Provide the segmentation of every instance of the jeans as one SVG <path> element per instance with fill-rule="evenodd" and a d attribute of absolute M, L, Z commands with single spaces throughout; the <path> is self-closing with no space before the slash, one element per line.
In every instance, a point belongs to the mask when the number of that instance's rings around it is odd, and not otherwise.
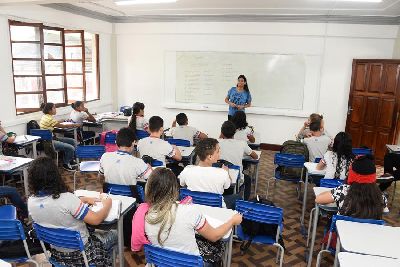
<path fill-rule="evenodd" d="M 26 204 L 22 199 L 18 193 L 16 189 L 16 188 L 8 186 L 0 186 L 0 197 L 6 197 L 10 199 L 11 203 L 21 211 L 23 215 L 23 217 L 27 217 L 28 215 L 27 205 Z"/>
<path fill-rule="evenodd" d="M 53 140 L 54 147 L 56 150 L 57 151 L 63 151 L 64 153 L 63 163 L 65 164 L 69 164 L 71 160 L 72 160 L 74 156 L 75 150 L 76 145 L 77 145 L 75 140 L 71 138 L 63 137 L 58 137 L 57 140 Z"/>

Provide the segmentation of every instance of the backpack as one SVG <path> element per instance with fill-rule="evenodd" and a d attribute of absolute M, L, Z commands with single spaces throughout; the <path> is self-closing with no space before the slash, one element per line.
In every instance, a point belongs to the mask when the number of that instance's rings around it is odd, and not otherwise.
<path fill-rule="evenodd" d="M 40 127 L 37 121 L 36 120 L 32 120 L 28 122 L 27 125 L 27 133 L 29 136 L 31 129 L 40 129 Z"/>
<path fill-rule="evenodd" d="M 309 158 L 309 152 L 307 147 L 305 144 L 298 141 L 290 140 L 283 142 L 283 144 L 280 152 L 283 153 L 301 155 L 305 156 L 304 157 L 306 162 L 308 162 Z M 284 167 L 280 166 L 278 167 L 278 171 L 280 171 L 282 176 L 288 179 L 293 179 L 302 177 L 301 176 L 301 169 L 297 168 Z M 303 175 L 304 178 L 305 173 L 305 169 Z"/>
<path fill-rule="evenodd" d="M 254 237 L 258 235 L 264 235 L 275 236 L 277 231 L 278 226 L 276 225 L 266 224 L 253 221 L 243 218 L 241 225 L 242 229 L 245 234 L 250 236 L 249 240 L 241 244 L 240 249 L 242 256 L 250 246 Z M 272 201 L 262 198 L 258 196 L 247 201 L 252 202 L 259 203 L 275 207 L 275 205 Z M 281 235 L 279 235 L 278 243 L 285 249 L 284 243 L 283 239 Z"/>

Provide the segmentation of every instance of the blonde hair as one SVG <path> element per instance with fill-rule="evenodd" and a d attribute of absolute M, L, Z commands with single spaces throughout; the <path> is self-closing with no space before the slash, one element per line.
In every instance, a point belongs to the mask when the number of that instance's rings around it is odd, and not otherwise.
<path fill-rule="evenodd" d="M 153 225 L 161 223 L 157 238 L 159 244 L 163 246 L 164 242 L 168 239 L 172 226 L 175 222 L 177 207 L 177 202 L 179 195 L 178 183 L 175 175 L 170 169 L 164 168 L 156 168 L 151 174 L 147 182 L 145 190 L 145 200 L 150 206 L 147 214 L 145 217 L 146 222 Z M 164 231 L 166 227 L 168 227 L 165 239 L 161 240 L 161 235 Z"/>

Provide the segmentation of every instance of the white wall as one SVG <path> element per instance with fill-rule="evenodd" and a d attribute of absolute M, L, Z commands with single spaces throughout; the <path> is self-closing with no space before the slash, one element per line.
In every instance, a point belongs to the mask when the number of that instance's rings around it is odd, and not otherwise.
<path fill-rule="evenodd" d="M 0 68 L 0 105 L 1 115 L 0 119 L 7 130 L 22 134 L 26 132 L 26 123 L 32 119 L 39 119 L 43 113 L 39 112 L 23 115 L 16 115 L 12 72 L 11 51 L 10 45 L 8 19 L 10 19 L 27 22 L 40 22 L 50 26 L 57 26 L 72 29 L 82 29 L 90 32 L 99 34 L 100 64 L 100 101 L 94 101 L 87 104 L 90 111 L 95 112 L 109 111 L 112 107 L 113 102 L 112 97 L 112 82 L 111 67 L 112 57 L 111 40 L 113 28 L 113 24 L 84 17 L 39 6 L 20 7 L 0 7 L 0 57 L 1 61 Z M 70 106 L 57 109 L 57 115 L 61 118 L 68 116 L 71 110 Z"/>
<path fill-rule="evenodd" d="M 145 116 L 161 115 L 168 126 L 180 110 L 162 108 L 164 88 L 164 51 L 221 51 L 302 54 L 318 54 L 322 56 L 322 61 L 318 108 L 317 112 L 322 113 L 326 119 L 326 130 L 333 135 L 345 128 L 348 98 L 353 58 L 392 58 L 398 30 L 398 26 L 360 25 L 296 23 L 157 23 L 115 24 L 115 31 L 117 42 L 117 63 L 118 105 L 130 105 L 136 101 L 145 102 Z M 294 137 L 306 118 L 248 114 L 248 120 L 261 134 L 261 142 L 280 144 Z M 221 123 L 227 118 L 227 112 L 211 112 L 186 110 L 191 124 L 214 137 L 218 136 Z"/>

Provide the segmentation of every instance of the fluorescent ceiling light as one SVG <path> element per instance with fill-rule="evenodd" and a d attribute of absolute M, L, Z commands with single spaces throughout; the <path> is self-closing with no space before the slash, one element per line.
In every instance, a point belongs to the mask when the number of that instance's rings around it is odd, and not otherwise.
<path fill-rule="evenodd" d="M 178 1 L 176 0 L 114 0 L 115 4 L 120 5 L 127 5 L 144 4 L 154 4 L 169 3 L 173 3 Z"/>
<path fill-rule="evenodd" d="M 383 1 L 384 0 L 335 0 L 338 2 L 366 2 L 375 3 L 379 3 Z"/>

